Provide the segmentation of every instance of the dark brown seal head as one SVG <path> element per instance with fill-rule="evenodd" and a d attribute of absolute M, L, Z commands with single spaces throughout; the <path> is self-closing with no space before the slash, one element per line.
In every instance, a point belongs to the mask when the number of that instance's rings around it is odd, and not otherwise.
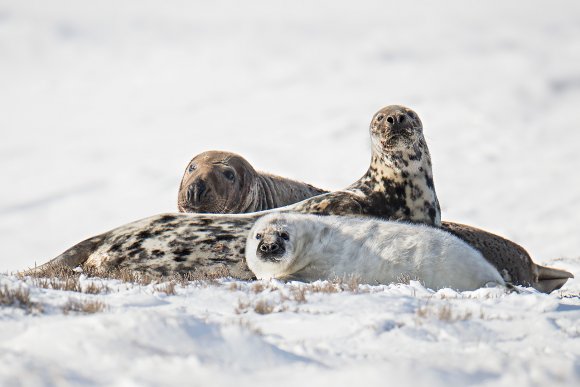
<path fill-rule="evenodd" d="M 404 106 L 390 105 L 378 111 L 373 117 L 370 124 L 371 144 L 371 163 L 365 175 L 344 190 L 313 198 L 306 202 L 297 204 L 292 210 L 297 212 L 340 215 L 345 214 L 369 215 L 391 220 L 402 220 L 435 225 L 441 225 L 440 209 L 434 186 L 430 154 L 425 140 L 421 121 L 414 111 Z"/>
<path fill-rule="evenodd" d="M 252 166 L 242 157 L 233 153 L 217 151 L 208 151 L 197 155 L 188 164 L 181 181 L 178 196 L 178 207 L 180 212 L 214 213 L 238 213 L 245 212 L 254 194 L 254 181 L 256 172 Z"/>
<path fill-rule="evenodd" d="M 248 161 L 241 156 L 234 153 L 222 151 L 206 151 L 194 157 L 187 166 L 180 184 L 178 196 L 178 208 L 180 212 L 203 213 L 246 213 L 266 210 L 286 206 L 320 194 L 328 192 L 308 184 L 269 174 L 256 171 Z"/>

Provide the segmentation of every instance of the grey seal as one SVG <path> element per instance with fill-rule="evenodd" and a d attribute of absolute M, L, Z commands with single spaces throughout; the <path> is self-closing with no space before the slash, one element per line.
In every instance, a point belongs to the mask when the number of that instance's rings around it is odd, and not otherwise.
<path fill-rule="evenodd" d="M 178 198 L 178 208 L 180 212 L 201 213 L 247 213 L 261 211 L 290 205 L 311 197 L 328 192 L 308 184 L 285 178 L 267 173 L 256 171 L 250 163 L 240 155 L 229 152 L 212 150 L 204 152 L 197 155 L 189 162 L 185 170 L 179 187 Z"/>

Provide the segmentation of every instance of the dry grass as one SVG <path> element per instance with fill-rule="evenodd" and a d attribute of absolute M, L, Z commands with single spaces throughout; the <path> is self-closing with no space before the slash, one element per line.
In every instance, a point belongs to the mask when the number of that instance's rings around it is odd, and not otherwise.
<path fill-rule="evenodd" d="M 269 314 L 273 312 L 275 308 L 272 304 L 264 300 L 259 300 L 255 303 L 254 307 L 254 311 L 259 314 L 262 315 Z"/>
<path fill-rule="evenodd" d="M 315 283 L 306 285 L 305 290 L 307 290 L 312 293 L 337 293 L 342 291 L 342 289 L 339 284 L 335 282 L 325 281 L 323 282 Z"/>
<path fill-rule="evenodd" d="M 416 316 L 421 319 L 434 318 L 445 322 L 464 321 L 470 319 L 474 317 L 472 311 L 460 311 L 454 310 L 451 304 L 447 304 L 440 306 L 436 306 L 428 303 L 419 307 L 416 312 Z M 480 318 L 484 317 L 483 316 L 483 312 L 481 312 Z"/>
<path fill-rule="evenodd" d="M 64 314 L 68 314 L 72 312 L 90 314 L 101 312 L 105 310 L 106 306 L 103 302 L 96 300 L 86 300 L 70 299 L 62 306 L 62 310 Z"/>
<path fill-rule="evenodd" d="M 306 287 L 302 286 L 298 286 L 300 287 L 295 287 L 291 289 L 292 297 L 293 295 L 293 300 L 299 303 L 305 303 L 307 302 L 306 293 Z"/>
<path fill-rule="evenodd" d="M 108 293 L 110 292 L 110 288 L 106 285 L 101 283 L 97 284 L 96 282 L 91 282 L 91 283 L 84 288 L 83 287 L 83 292 L 89 294 L 103 294 Z"/>
<path fill-rule="evenodd" d="M 263 292 L 265 289 L 265 287 L 263 283 L 261 282 L 255 282 L 251 287 L 252 292 L 257 293 L 255 294 Z"/>
<path fill-rule="evenodd" d="M 177 285 L 175 281 L 169 281 L 154 288 L 158 291 L 166 294 L 167 295 L 176 295 L 176 285 Z"/>
<path fill-rule="evenodd" d="M 28 313 L 35 312 L 42 312 L 42 306 L 39 304 L 32 301 L 31 302 L 29 290 L 21 287 L 11 289 L 6 285 L 2 288 L 0 288 L 0 306 L 12 306 L 20 308 L 24 310 Z"/>
<path fill-rule="evenodd" d="M 174 294 L 175 285 L 186 285 L 192 281 L 196 281 L 203 282 L 207 284 L 216 284 L 218 279 L 231 276 L 230 271 L 225 267 L 220 267 L 208 269 L 199 268 L 201 269 L 185 273 L 173 273 L 169 275 L 154 274 L 146 272 L 140 272 L 134 271 L 124 268 L 118 268 L 102 270 L 86 267 L 81 270 L 74 270 L 68 267 L 59 265 L 54 265 L 41 269 L 36 269 L 30 272 L 18 274 L 20 278 L 31 277 L 34 285 L 44 288 L 88 293 L 92 294 L 97 293 L 103 293 L 110 290 L 104 285 L 100 286 L 93 284 L 84 289 L 80 285 L 79 279 L 82 274 L 89 278 L 109 279 L 118 280 L 122 282 L 146 286 L 152 284 L 159 284 L 170 281 L 171 285 L 166 285 L 162 286 L 164 292 L 169 291 L 169 294 Z"/>
<path fill-rule="evenodd" d="M 246 301 L 242 301 L 242 299 L 238 299 L 238 304 L 235 309 L 235 313 L 237 314 L 241 314 L 246 313 L 251 305 L 250 303 Z"/>

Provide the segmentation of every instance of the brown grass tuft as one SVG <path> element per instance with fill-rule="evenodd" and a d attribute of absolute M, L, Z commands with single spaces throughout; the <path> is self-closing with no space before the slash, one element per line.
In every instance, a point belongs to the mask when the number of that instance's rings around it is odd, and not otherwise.
<path fill-rule="evenodd" d="M 450 304 L 446 304 L 441 306 L 430 305 L 428 302 L 427 304 L 419 307 L 416 312 L 416 316 L 420 318 L 427 318 L 432 317 L 445 322 L 464 321 L 472 318 L 473 316 L 472 312 L 468 311 L 465 311 L 461 313 L 455 312 Z"/>
<path fill-rule="evenodd" d="M 71 312 L 91 314 L 104 311 L 107 305 L 100 301 L 96 300 L 86 300 L 70 299 L 62 306 L 62 310 L 64 314 L 68 314 Z"/>
<path fill-rule="evenodd" d="M 291 289 L 292 294 L 294 301 L 298 302 L 299 303 L 305 303 L 307 302 L 306 295 L 306 287 L 304 286 L 298 286 L 300 287 L 295 287 Z"/>
<path fill-rule="evenodd" d="M 158 291 L 166 294 L 167 295 L 176 295 L 176 285 L 177 285 L 175 281 L 172 280 L 170 281 L 160 285 L 155 288 Z"/>
<path fill-rule="evenodd" d="M 43 309 L 41 304 L 31 301 L 30 296 L 29 290 L 22 287 L 11 289 L 6 285 L 2 288 L 0 288 L 0 305 L 5 306 L 12 306 L 20 308 L 24 310 L 28 313 L 41 313 Z"/>
<path fill-rule="evenodd" d="M 268 302 L 263 300 L 258 300 L 254 306 L 254 311 L 259 314 L 263 315 L 272 313 L 274 310 L 274 306 Z"/>

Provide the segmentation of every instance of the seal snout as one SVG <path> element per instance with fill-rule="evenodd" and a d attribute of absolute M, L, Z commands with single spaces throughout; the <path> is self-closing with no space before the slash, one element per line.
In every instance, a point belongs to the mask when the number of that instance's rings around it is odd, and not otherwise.
<path fill-rule="evenodd" d="M 280 246 L 277 244 L 279 243 L 262 243 L 259 245 L 259 249 L 264 253 L 274 253 L 280 249 Z"/>
<path fill-rule="evenodd" d="M 412 130 L 414 126 L 412 117 L 411 117 L 404 111 L 396 111 L 391 114 L 387 115 L 386 119 L 386 125 L 388 126 L 388 130 L 395 134 L 399 134 L 408 132 Z"/>
<path fill-rule="evenodd" d="M 281 238 L 277 237 L 276 239 L 272 238 L 268 240 L 265 239 L 259 242 L 256 253 L 257 253 L 257 256 L 264 260 L 276 260 L 285 253 L 285 249 L 284 242 Z"/>
<path fill-rule="evenodd" d="M 199 203 L 204 199 L 207 194 L 208 190 L 205 181 L 201 179 L 198 179 L 192 183 L 188 188 L 186 194 L 186 199 L 188 203 L 195 205 Z"/>

